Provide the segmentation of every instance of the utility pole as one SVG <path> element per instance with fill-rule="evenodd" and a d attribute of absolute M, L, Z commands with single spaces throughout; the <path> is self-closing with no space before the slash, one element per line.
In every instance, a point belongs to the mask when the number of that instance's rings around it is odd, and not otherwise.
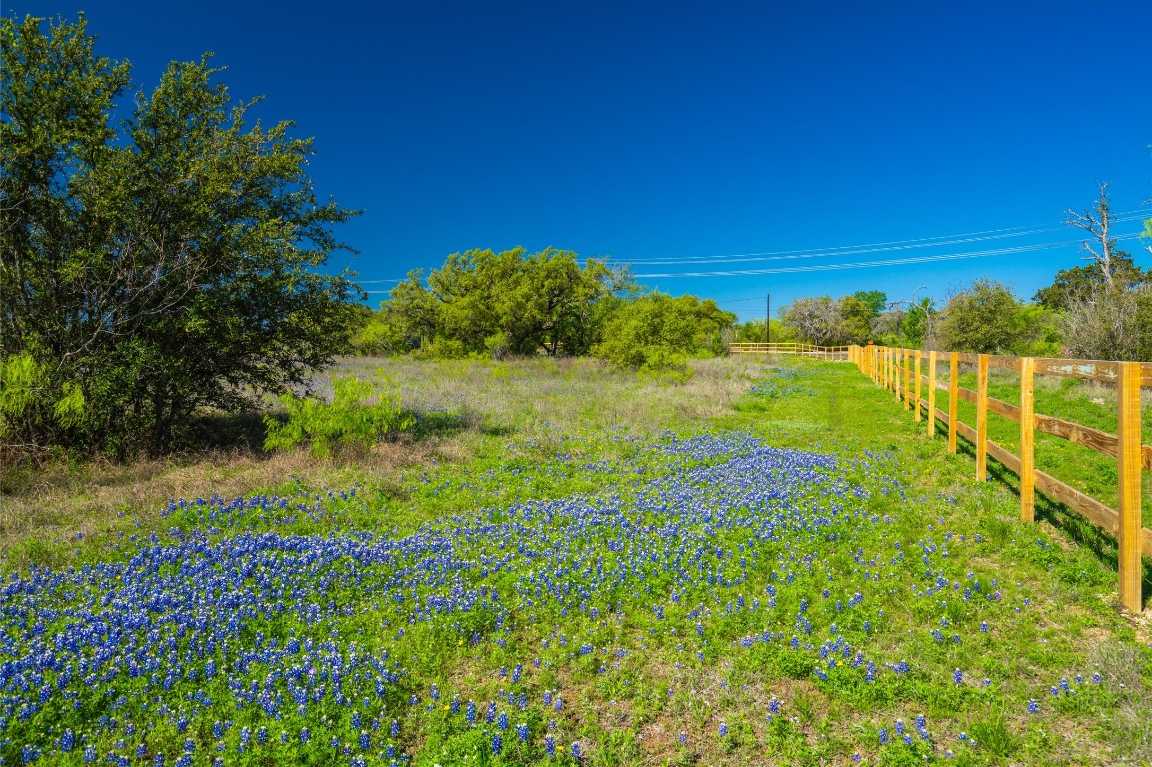
<path fill-rule="evenodd" d="M 766 343 L 771 343 L 770 338 L 770 293 L 768 293 L 766 297 L 766 308 L 765 333 Z"/>

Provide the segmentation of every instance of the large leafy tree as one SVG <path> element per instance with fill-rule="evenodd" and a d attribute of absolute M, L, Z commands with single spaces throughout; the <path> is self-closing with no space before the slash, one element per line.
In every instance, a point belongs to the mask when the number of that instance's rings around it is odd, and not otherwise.
<path fill-rule="evenodd" d="M 474 249 L 450 255 L 441 267 L 432 271 L 425 282 L 422 272 L 413 272 L 393 289 L 372 326 L 373 341 L 382 340 L 376 351 L 396 352 L 420 348 L 426 353 L 453 355 L 489 353 L 568 355 L 586 354 L 601 338 L 605 322 L 624 295 L 632 289 L 627 273 L 614 270 L 591 258 L 582 265 L 573 252 L 549 248 L 530 254 L 521 247 L 507 250 Z"/>
<path fill-rule="evenodd" d="M 939 332 L 943 348 L 956 351 L 992 353 L 1034 354 L 1051 352 L 1051 321 L 1042 308 L 1021 303 L 1005 285 L 994 281 L 978 280 L 969 289 L 954 296 L 948 303 L 941 314 Z"/>
<path fill-rule="evenodd" d="M 24 377 L 6 375 L 3 407 L 8 438 L 40 444 L 53 441 L 115 449 L 120 454 L 141 446 L 156 452 L 170 445 L 200 407 L 239 408 L 264 394 L 299 384 L 341 348 L 352 319 L 354 287 L 345 277 L 326 275 L 318 270 L 339 246 L 331 227 L 353 215 L 331 202 L 318 202 L 305 168 L 313 142 L 291 136 L 289 121 L 266 127 L 248 118 L 252 103 L 235 103 L 207 60 L 170 63 L 153 93 L 137 95 L 134 109 L 122 126 L 114 126 L 111 115 L 129 83 L 129 64 L 98 57 L 83 16 L 75 22 L 49 25 L 37 18 L 0 21 L 3 76 L 0 133 L 0 203 L 4 212 L 0 268 L 2 351 L 5 371 L 26 370 Z"/>
<path fill-rule="evenodd" d="M 1037 291 L 1034 299 L 1046 308 L 1056 310 L 1065 310 L 1078 301 L 1087 300 L 1106 290 L 1130 290 L 1138 287 L 1145 282 L 1152 282 L 1152 272 L 1146 272 L 1136 265 L 1130 255 L 1122 251 L 1114 251 L 1111 258 L 1111 272 L 1114 285 L 1109 285 L 1104 272 L 1097 262 L 1058 271 L 1050 285 Z"/>

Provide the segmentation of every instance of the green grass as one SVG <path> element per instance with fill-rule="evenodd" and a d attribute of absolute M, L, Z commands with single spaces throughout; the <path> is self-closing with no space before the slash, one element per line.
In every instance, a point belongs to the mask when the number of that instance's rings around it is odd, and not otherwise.
<path fill-rule="evenodd" d="M 1118 485 L 1117 462 L 1115 458 L 1052 435 L 1035 432 L 1035 461 L 1038 468 L 1114 508 L 1118 506 Z M 1088 387 L 1073 379 L 1039 379 L 1035 392 L 1035 411 L 1114 434 L 1117 430 L 1117 411 L 1114 391 L 1103 387 Z M 1019 444 L 1019 424 L 990 411 L 989 418 L 989 438 L 1017 454 Z M 1019 403 L 1019 385 L 1016 377 L 998 371 L 989 377 L 989 396 L 1015 405 Z M 1143 475 L 1143 518 L 1145 527 L 1152 527 L 1152 472 Z M 976 423 L 975 404 L 962 400 L 958 404 L 960 420 L 974 427 Z M 1152 405 L 1142 410 L 1144 444 L 1152 443 Z M 960 386 L 976 390 L 975 373 L 961 373 Z M 947 394 L 943 392 L 936 405 L 943 410 L 947 407 Z"/>
<path fill-rule="evenodd" d="M 335 581 L 325 599 L 349 609 L 312 625 L 293 616 L 269 619 L 257 628 L 273 636 L 307 635 L 387 653 L 401 674 L 398 692 L 369 713 L 400 723 L 394 744 L 417 765 L 573 763 L 569 744 L 578 740 L 590 765 L 847 765 L 858 754 L 864 764 L 1068 765 L 1152 763 L 1152 660 L 1146 624 L 1126 617 L 1115 606 L 1115 572 L 1107 557 L 1046 522 L 1022 525 L 1010 483 L 974 483 L 971 457 L 948 454 L 893 398 L 847 364 L 740 359 L 694 363 L 698 375 L 684 385 L 645 381 L 587 362 L 427 363 L 350 360 L 336 373 L 388 381 L 414 413 L 441 414 L 453 426 L 371 452 L 318 461 L 307 456 L 245 457 L 239 469 L 216 457 L 192 457 L 143 470 L 73 467 L 56 486 L 8 499 L 20 507 L 4 528 L 6 570 L 123 560 L 139 550 L 150 533 L 167 542 L 174 529 L 220 542 L 247 532 L 323 537 L 354 532 L 404 536 L 458 519 L 504 524 L 513 505 L 538 500 L 614 497 L 626 509 L 644 502 L 647 483 L 729 460 L 722 456 L 695 459 L 654 449 L 673 436 L 749 434 L 774 447 L 834 455 L 841 475 L 866 493 L 832 500 L 813 485 L 811 503 L 836 503 L 853 515 L 820 531 L 793 531 L 776 540 L 752 536 L 748 528 L 698 525 L 683 533 L 703 536 L 727 555 L 706 561 L 726 580 L 692 586 L 672 600 L 675 580 L 661 568 L 626 588 L 597 591 L 580 606 L 518 600 L 517 583 L 546 564 L 527 557 L 486 578 L 508 613 L 484 609 L 413 624 L 368 574 L 359 583 Z M 166 493 L 194 498 L 223 485 L 229 492 L 321 495 L 317 514 L 255 513 L 208 521 L 195 505 L 162 517 L 157 510 Z M 509 728 L 503 757 L 490 754 L 491 725 L 467 726 L 442 705 L 407 706 L 408 693 L 426 700 L 433 683 L 445 697 L 487 703 L 510 689 L 530 695 L 527 710 L 499 704 L 534 734 L 521 746 Z M 1040 440 L 1037 465 L 1109 502 L 1100 464 Z M 658 510 L 637 511 L 632 537 L 594 526 L 581 529 L 578 550 L 610 571 L 628 537 L 646 541 L 645 525 L 667 524 Z M 174 753 L 182 739 L 156 710 L 154 693 L 132 694 L 117 716 L 135 722 L 150 749 Z M 349 764 L 349 759 L 315 743 L 269 751 L 265 759 L 234 757 L 238 727 L 220 739 L 236 764 Z M 1042 389 L 1036 410 L 1106 429 L 1107 412 L 1076 392 Z M 831 669 L 814 649 L 837 635 L 878 663 L 875 682 L 843 663 Z M 350 729 L 343 708 L 328 708 L 325 716 L 289 714 L 273 731 L 310 725 L 318 742 Z M 64 710 L 38 725 L 54 736 L 65 726 L 87 729 L 105 752 L 130 749 L 77 714 Z M 205 710 L 196 736 L 211 751 L 213 719 L 256 723 L 250 710 Z M 0 750 L 14 764 L 31 731 L 13 725 L 13 742 Z M 551 719 L 560 756 L 551 762 L 540 745 Z M 801 599 L 808 599 L 811 636 L 796 628 Z M 992 439 L 1011 447 L 1011 429 L 993 418 Z M 470 549 L 462 542 L 462 556 L 505 556 L 515 549 Z M 777 607 L 752 607 L 771 584 L 778 588 Z M 743 646 L 740 639 L 767 631 L 786 638 Z M 915 735 L 916 715 L 926 716 L 933 742 Z M 540 702 L 548 689 L 565 699 L 561 712 Z M 513 684 L 500 673 L 523 663 L 525 680 Z M 900 718 L 914 736 L 905 747 L 893 728 Z M 773 474 L 747 477 L 751 487 L 773 487 Z M 325 490 L 353 487 L 356 497 L 328 499 Z M 222 680 L 203 684 L 213 697 L 227 698 Z M 1050 695 L 1062 677 L 1072 681 L 1073 694 Z M 1007 383 L 996 380 L 993 395 L 1013 402 Z M 858 608 L 836 608 L 858 591 L 864 596 Z M 904 660 L 910 671 L 896 674 L 883 665 Z M 390 763 L 375 746 L 366 763 Z M 790 647 L 793 634 L 814 647 Z M 893 741 L 881 747 L 881 727 Z"/>

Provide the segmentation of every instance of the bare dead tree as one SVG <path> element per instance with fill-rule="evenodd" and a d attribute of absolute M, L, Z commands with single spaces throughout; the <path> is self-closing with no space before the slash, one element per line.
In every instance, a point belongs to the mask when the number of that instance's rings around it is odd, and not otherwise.
<path fill-rule="evenodd" d="M 1082 213 L 1069 209 L 1066 223 L 1087 232 L 1093 239 L 1083 241 L 1082 247 L 1089 254 L 1088 258 L 1096 263 L 1104 276 L 1109 289 L 1115 289 L 1113 257 L 1115 244 L 1110 235 L 1111 215 L 1107 181 L 1099 184 L 1099 196 L 1093 208 Z"/>

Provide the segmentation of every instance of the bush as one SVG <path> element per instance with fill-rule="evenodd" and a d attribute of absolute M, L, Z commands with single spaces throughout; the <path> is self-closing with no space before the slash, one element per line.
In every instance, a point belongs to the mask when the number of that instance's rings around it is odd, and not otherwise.
<path fill-rule="evenodd" d="M 693 377 L 693 370 L 689 367 L 686 355 L 674 352 L 665 347 L 655 346 L 642 348 L 641 353 L 642 360 L 638 366 L 637 372 L 641 377 L 653 380 L 659 380 L 677 383 L 685 383 Z"/>
<path fill-rule="evenodd" d="M 1050 348 L 1048 344 L 1052 324 L 1050 315 L 1044 309 L 1021 303 L 1004 284 L 980 279 L 970 289 L 954 296 L 945 307 L 939 325 L 940 341 L 945 349 L 964 352 L 1026 354 L 1042 353 Z"/>
<path fill-rule="evenodd" d="M 469 353 L 463 343 L 457 339 L 442 337 L 437 337 L 430 342 L 422 345 L 412 353 L 418 359 L 430 360 L 435 359 L 459 359 L 467 357 Z"/>
<path fill-rule="evenodd" d="M 291 449 L 306 443 L 310 445 L 313 454 L 320 457 L 330 456 L 336 449 L 350 447 L 367 449 L 376 443 L 412 429 L 415 425 L 415 416 L 402 408 L 398 397 L 378 392 L 372 384 L 353 377 L 343 377 L 333 380 L 333 399 L 329 402 L 315 397 L 284 395 L 280 400 L 286 412 L 286 419 L 265 416 L 266 433 L 265 450 Z"/>
<path fill-rule="evenodd" d="M 617 366 L 649 371 L 677 369 L 685 372 L 687 357 L 716 355 L 724 352 L 723 332 L 732 327 L 734 315 L 719 309 L 713 301 L 703 301 L 693 296 L 671 297 L 661 294 L 652 294 L 624 304 L 614 315 L 605 328 L 605 340 L 594 348 L 593 353 Z"/>

